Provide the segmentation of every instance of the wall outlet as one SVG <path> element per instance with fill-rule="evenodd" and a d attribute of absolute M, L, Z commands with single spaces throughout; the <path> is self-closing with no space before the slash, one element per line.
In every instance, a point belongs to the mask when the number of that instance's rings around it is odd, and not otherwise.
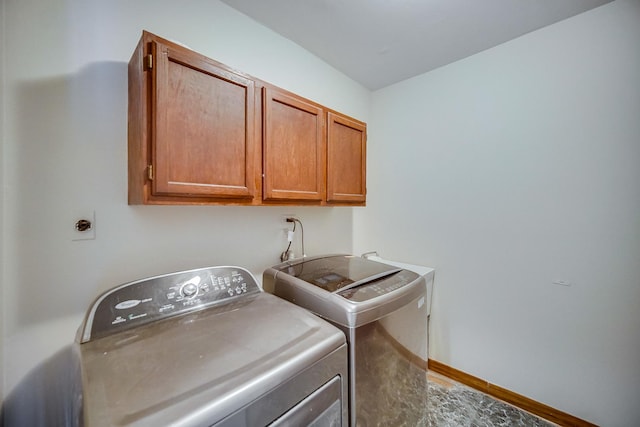
<path fill-rule="evenodd" d="M 96 235 L 95 232 L 96 227 L 95 212 L 94 210 L 86 210 L 88 211 L 81 212 L 75 215 L 71 225 L 71 241 L 90 240 L 94 240 Z"/>
<path fill-rule="evenodd" d="M 288 218 L 296 218 L 298 217 L 294 214 L 283 214 L 281 218 L 283 222 L 285 222 L 286 223 Z"/>

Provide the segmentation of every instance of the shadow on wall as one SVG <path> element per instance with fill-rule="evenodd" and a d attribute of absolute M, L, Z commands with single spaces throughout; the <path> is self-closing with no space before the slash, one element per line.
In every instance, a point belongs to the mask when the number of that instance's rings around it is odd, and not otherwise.
<path fill-rule="evenodd" d="M 126 203 L 127 62 L 99 62 L 87 65 L 76 73 L 43 80 L 21 82 L 18 87 L 16 104 L 16 134 L 11 149 L 13 156 L 9 170 L 7 207 L 10 233 L 8 254 L 12 257 L 10 277 L 16 300 L 9 302 L 14 309 L 14 321 L 16 325 L 25 326 L 75 311 L 79 305 L 72 290 L 82 286 L 81 270 L 89 258 L 86 245 L 79 249 L 71 246 L 73 210 L 81 206 L 95 206 L 96 202 L 117 198 L 117 202 Z M 105 178 L 118 176 L 118 182 Z"/>

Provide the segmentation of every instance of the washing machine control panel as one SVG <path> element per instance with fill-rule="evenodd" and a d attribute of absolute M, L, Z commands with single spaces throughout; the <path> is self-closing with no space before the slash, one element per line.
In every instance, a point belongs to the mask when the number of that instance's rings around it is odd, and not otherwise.
<path fill-rule="evenodd" d="M 417 274 L 408 270 L 401 270 L 390 276 L 386 276 L 376 280 L 351 288 L 337 292 L 338 295 L 355 302 L 361 302 L 373 299 L 393 292 L 412 283 L 420 277 Z"/>
<path fill-rule="evenodd" d="M 211 267 L 167 274 L 124 284 L 102 294 L 91 307 L 79 332 L 78 341 L 82 343 L 138 326 L 188 312 L 199 310 L 262 292 L 252 274 L 243 267 Z"/>

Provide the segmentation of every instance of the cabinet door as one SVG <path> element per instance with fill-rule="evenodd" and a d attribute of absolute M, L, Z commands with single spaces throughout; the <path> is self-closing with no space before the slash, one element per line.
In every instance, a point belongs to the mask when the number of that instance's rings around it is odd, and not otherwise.
<path fill-rule="evenodd" d="M 349 202 L 357 204 L 364 204 L 366 200 L 366 124 L 329 111 L 328 115 L 327 180 L 327 202 Z"/>
<path fill-rule="evenodd" d="M 254 158 L 255 149 L 254 120 L 255 108 L 254 81 L 220 66 L 212 61 L 190 50 L 153 41 L 151 47 L 153 56 L 151 94 L 151 156 L 153 169 L 152 194 L 156 196 L 208 197 L 219 198 L 251 198 L 255 191 Z"/>
<path fill-rule="evenodd" d="M 326 190 L 325 179 L 326 150 L 323 109 L 294 95 L 266 86 L 263 93 L 263 139 L 264 185 L 263 196 L 264 200 L 281 201 L 291 200 L 320 202 L 324 200 Z"/>

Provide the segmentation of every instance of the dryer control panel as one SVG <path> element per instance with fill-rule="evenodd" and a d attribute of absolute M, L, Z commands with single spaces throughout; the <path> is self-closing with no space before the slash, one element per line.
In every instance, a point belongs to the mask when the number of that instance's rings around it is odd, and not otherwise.
<path fill-rule="evenodd" d="M 252 274 L 244 268 L 233 266 L 217 266 L 162 275 L 127 283 L 112 289 L 99 296 L 89 310 L 80 328 L 77 340 L 83 343 L 151 322 L 224 303 L 253 294 L 262 292 Z"/>

